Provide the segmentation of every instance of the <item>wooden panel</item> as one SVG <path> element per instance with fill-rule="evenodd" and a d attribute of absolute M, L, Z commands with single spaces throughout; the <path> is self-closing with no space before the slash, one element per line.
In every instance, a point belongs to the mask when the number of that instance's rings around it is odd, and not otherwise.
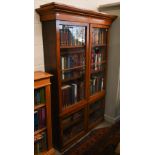
<path fill-rule="evenodd" d="M 40 88 L 44 86 L 50 85 L 51 83 L 50 84 L 50 79 L 49 78 L 47 79 L 39 80 L 35 81 L 34 86 L 35 89 Z"/>
<path fill-rule="evenodd" d="M 53 75 L 40 71 L 36 71 L 34 74 L 34 80 L 37 80 L 47 78 L 53 76 Z"/>
<path fill-rule="evenodd" d="M 46 116 L 47 120 L 46 118 L 47 130 L 47 135 L 48 137 L 52 137 L 52 129 L 51 122 L 52 124 L 51 119 L 52 121 L 51 116 L 51 95 L 50 97 L 51 94 L 50 89 L 50 85 L 48 85 L 48 87 L 47 85 L 45 89 L 46 95 Z M 52 139 L 50 138 L 48 138 L 48 148 L 49 150 L 52 146 Z"/>

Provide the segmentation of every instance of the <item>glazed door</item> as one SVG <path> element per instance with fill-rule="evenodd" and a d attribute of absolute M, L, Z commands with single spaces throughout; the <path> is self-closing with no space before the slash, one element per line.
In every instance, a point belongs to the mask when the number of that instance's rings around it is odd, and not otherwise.
<path fill-rule="evenodd" d="M 89 31 L 88 24 L 79 23 L 73 22 L 59 21 L 58 24 L 58 40 L 59 50 L 58 54 L 59 60 L 59 68 L 60 66 L 59 75 L 59 86 L 61 94 L 60 110 L 61 112 L 70 109 L 70 110 L 79 105 L 83 104 L 83 103 L 86 98 L 86 87 L 88 87 L 86 84 L 86 77 L 88 73 L 87 72 L 88 68 L 87 61 L 88 55 L 87 57 L 88 43 L 88 33 Z"/>
<path fill-rule="evenodd" d="M 90 42 L 89 59 L 90 57 L 89 66 L 89 74 L 89 97 L 97 96 L 98 95 L 103 96 L 104 93 L 105 95 L 105 84 L 106 72 L 107 54 L 107 27 L 102 25 L 96 24 L 91 24 L 90 29 Z"/>

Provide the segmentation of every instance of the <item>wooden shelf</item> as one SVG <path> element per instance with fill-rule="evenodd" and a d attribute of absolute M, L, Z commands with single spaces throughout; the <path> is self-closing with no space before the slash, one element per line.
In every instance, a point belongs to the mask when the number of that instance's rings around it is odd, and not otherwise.
<path fill-rule="evenodd" d="M 94 70 L 90 72 L 92 73 L 90 74 L 94 74 L 99 73 L 104 71 L 102 70 Z"/>
<path fill-rule="evenodd" d="M 92 45 L 93 48 L 96 47 L 108 46 L 105 44 L 95 44 L 97 45 Z"/>
<path fill-rule="evenodd" d="M 75 76 L 71 78 L 69 78 L 62 80 L 62 84 L 63 83 L 70 81 L 76 80 L 82 78 L 84 76 Z"/>
<path fill-rule="evenodd" d="M 64 49 L 77 48 L 84 48 L 86 46 L 84 45 L 79 45 L 75 46 L 60 46 L 60 49 Z"/>
<path fill-rule="evenodd" d="M 71 49 L 73 50 L 67 49 L 68 50 L 64 49 L 61 49 L 61 56 L 64 56 L 70 54 L 70 55 L 75 54 L 81 54 L 85 55 L 85 51 L 83 50 L 78 50 L 78 48 L 74 49 L 75 50 Z"/>
<path fill-rule="evenodd" d="M 63 130 L 64 129 L 65 129 L 80 122 L 82 118 L 82 117 L 79 118 L 75 120 L 73 120 L 71 121 L 66 123 L 62 123 Z"/>
<path fill-rule="evenodd" d="M 71 137 L 73 138 L 69 138 L 66 142 L 63 143 L 64 146 L 70 143 L 75 139 L 82 136 L 85 132 L 84 133 L 84 128 L 82 131 L 78 133 L 73 136 Z"/>
<path fill-rule="evenodd" d="M 99 65 L 104 64 L 107 62 L 105 61 L 101 61 L 103 62 L 96 63 L 92 63 L 91 66 L 95 65 Z"/>
<path fill-rule="evenodd" d="M 34 106 L 34 110 L 36 110 L 40 108 L 45 107 L 47 105 L 44 103 L 37 105 Z"/>
<path fill-rule="evenodd" d="M 86 100 L 82 100 L 74 104 L 69 106 L 65 109 L 63 109 L 62 113 L 59 114 L 60 117 L 65 115 L 69 113 L 71 113 L 80 109 L 84 107 L 86 104 L 87 103 Z"/>
<path fill-rule="evenodd" d="M 80 65 L 82 66 L 78 66 L 74 67 L 61 70 L 62 71 L 64 72 L 67 71 L 78 69 L 85 67 L 87 65 Z"/>
<path fill-rule="evenodd" d="M 46 130 L 48 128 L 46 127 L 43 128 L 38 130 L 34 132 L 34 135 L 36 135 Z"/>

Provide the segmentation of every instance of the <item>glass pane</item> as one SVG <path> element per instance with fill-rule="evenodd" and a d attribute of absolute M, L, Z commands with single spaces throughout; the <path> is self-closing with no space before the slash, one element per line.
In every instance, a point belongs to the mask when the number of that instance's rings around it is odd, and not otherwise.
<path fill-rule="evenodd" d="M 99 119 L 102 119 L 104 116 L 104 99 L 102 99 L 100 100 L 95 102 L 89 105 L 89 125 L 93 124 L 94 123 Z"/>
<path fill-rule="evenodd" d="M 98 92 L 103 91 L 104 87 L 105 76 L 105 72 L 106 54 L 106 30 L 102 28 L 93 28 L 92 31 L 92 42 L 91 55 L 91 59 L 90 74 L 91 72 L 90 79 L 90 95 L 92 95 Z"/>
<path fill-rule="evenodd" d="M 61 59 L 60 57 L 61 65 L 61 76 L 62 88 L 61 86 L 62 94 L 62 105 L 63 109 L 65 109 L 70 106 L 84 99 L 85 94 L 84 89 L 85 91 L 85 82 L 86 64 L 85 51 L 86 51 L 85 47 L 85 43 L 86 27 L 82 26 L 66 25 L 59 25 L 60 33 L 60 53 Z"/>
<path fill-rule="evenodd" d="M 92 35 L 92 41 L 93 45 L 102 45 L 106 43 L 105 33 L 105 29 L 101 28 L 93 28 Z"/>
<path fill-rule="evenodd" d="M 60 46 L 76 46 L 85 45 L 85 27 L 83 26 L 66 25 L 59 25 L 60 33 Z"/>
<path fill-rule="evenodd" d="M 63 132 L 63 142 L 65 143 L 69 140 L 75 136 L 83 130 L 84 130 L 84 110 L 82 110 L 80 111 L 75 113 L 71 115 L 66 117 L 62 120 Z"/>

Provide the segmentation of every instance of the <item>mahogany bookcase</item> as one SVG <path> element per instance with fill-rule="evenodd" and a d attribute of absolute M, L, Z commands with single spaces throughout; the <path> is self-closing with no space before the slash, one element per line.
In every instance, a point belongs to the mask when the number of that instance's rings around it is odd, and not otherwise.
<path fill-rule="evenodd" d="M 45 71 L 54 75 L 52 85 L 52 98 L 53 106 L 52 104 L 53 116 L 53 140 L 54 146 L 61 151 L 63 151 L 94 127 L 99 123 L 104 120 L 104 110 L 105 104 L 106 84 L 107 60 L 109 32 L 110 25 L 115 20 L 116 16 L 101 13 L 89 10 L 85 10 L 62 4 L 52 2 L 48 4 L 42 5 L 35 11 L 40 15 L 40 19 L 42 23 L 42 29 L 44 53 Z"/>

